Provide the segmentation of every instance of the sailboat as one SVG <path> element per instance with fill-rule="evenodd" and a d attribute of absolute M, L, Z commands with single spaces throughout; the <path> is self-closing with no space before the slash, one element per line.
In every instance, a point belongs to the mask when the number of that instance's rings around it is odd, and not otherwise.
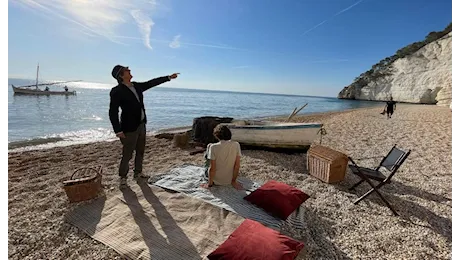
<path fill-rule="evenodd" d="M 12 84 L 12 87 L 15 95 L 76 95 L 76 91 L 69 91 L 66 86 L 64 91 L 52 91 L 47 87 L 43 90 L 39 88 L 39 86 L 48 86 L 57 84 L 61 84 L 71 82 L 77 82 L 81 80 L 71 81 L 58 82 L 48 83 L 43 83 L 39 84 L 38 82 L 39 68 L 39 64 L 37 64 L 36 84 L 32 85 L 20 86 L 17 87 Z M 35 89 L 33 88 L 31 87 L 35 87 Z"/>

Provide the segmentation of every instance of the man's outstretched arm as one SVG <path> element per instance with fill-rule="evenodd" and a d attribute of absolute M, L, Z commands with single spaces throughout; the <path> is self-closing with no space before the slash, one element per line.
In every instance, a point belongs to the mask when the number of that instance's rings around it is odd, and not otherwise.
<path fill-rule="evenodd" d="M 165 76 L 152 79 L 146 82 L 137 82 L 137 84 L 143 92 L 151 88 L 159 85 L 169 81 L 172 79 L 175 79 L 179 73 L 175 73 L 169 76 Z"/>
<path fill-rule="evenodd" d="M 157 86 L 166 82 L 170 81 L 170 80 L 169 76 L 165 76 L 161 77 L 155 78 L 145 82 L 137 82 L 137 84 L 143 92 L 153 87 Z"/>

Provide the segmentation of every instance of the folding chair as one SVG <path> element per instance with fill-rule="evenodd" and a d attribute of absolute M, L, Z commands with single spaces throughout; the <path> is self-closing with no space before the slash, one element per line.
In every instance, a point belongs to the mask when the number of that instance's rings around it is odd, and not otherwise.
<path fill-rule="evenodd" d="M 374 169 L 367 168 L 358 166 L 351 157 L 347 157 L 351 163 L 348 165 L 352 172 L 362 178 L 361 180 L 348 189 L 353 190 L 359 185 L 364 182 L 367 182 L 372 188 L 353 203 L 356 204 L 368 196 L 373 192 L 376 192 L 390 210 L 396 215 L 398 215 L 396 212 L 388 202 L 381 194 L 378 189 L 384 185 L 390 183 L 393 176 L 409 155 L 412 150 L 405 151 L 398 149 L 395 144 L 390 151 L 382 160 L 378 166 Z M 384 175 L 379 169 L 382 167 L 386 168 L 390 173 L 388 176 Z M 371 179 L 379 182 L 378 185 L 374 185 L 371 181 Z"/>

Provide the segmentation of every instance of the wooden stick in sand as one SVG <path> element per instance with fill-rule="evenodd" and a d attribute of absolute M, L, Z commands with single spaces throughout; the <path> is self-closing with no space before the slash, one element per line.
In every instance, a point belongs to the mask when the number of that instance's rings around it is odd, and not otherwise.
<path fill-rule="evenodd" d="M 307 103 L 299 109 L 297 111 L 297 106 L 288 118 L 286 122 L 290 121 L 295 115 L 308 105 L 308 103 Z"/>
<path fill-rule="evenodd" d="M 288 122 L 290 120 L 296 111 L 297 109 L 297 107 L 295 107 L 295 108 L 291 113 L 287 120 L 285 121 Z"/>

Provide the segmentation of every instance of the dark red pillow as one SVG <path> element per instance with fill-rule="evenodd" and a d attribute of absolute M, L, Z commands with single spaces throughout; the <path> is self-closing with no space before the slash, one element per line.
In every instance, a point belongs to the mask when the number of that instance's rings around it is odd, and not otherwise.
<path fill-rule="evenodd" d="M 295 259 L 304 246 L 304 244 L 288 237 L 255 221 L 248 219 L 246 219 L 228 238 L 224 243 L 220 245 L 217 249 L 207 256 L 209 260 L 253 260 L 257 259 L 264 260 L 290 260 Z"/>
<path fill-rule="evenodd" d="M 245 197 L 244 199 L 272 214 L 272 215 L 281 219 L 286 220 L 292 212 L 293 212 L 304 202 L 310 197 L 307 194 L 298 189 L 283 183 L 271 180 L 256 190 Z"/>

